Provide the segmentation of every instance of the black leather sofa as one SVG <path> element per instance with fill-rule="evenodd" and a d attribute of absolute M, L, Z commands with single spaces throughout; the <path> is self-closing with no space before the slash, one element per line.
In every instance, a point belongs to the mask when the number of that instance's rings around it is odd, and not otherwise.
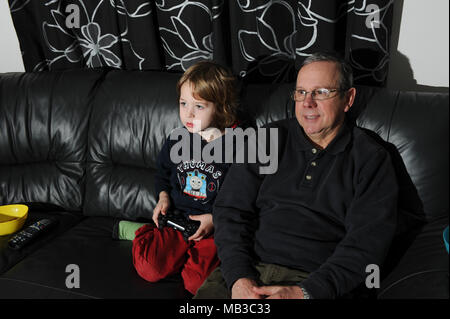
<path fill-rule="evenodd" d="M 173 73 L 108 70 L 104 69 L 33 73 L 0 73 L 0 204 L 25 203 L 31 208 L 26 226 L 42 218 L 52 216 L 60 220 L 57 228 L 22 250 L 14 251 L 6 247 L 10 235 L 0 237 L 0 298 L 189 298 L 178 275 L 157 283 L 148 283 L 139 277 L 132 266 L 131 242 L 114 240 L 110 236 L 114 219 L 149 220 L 155 201 L 153 179 L 156 157 L 168 133 L 179 124 L 175 84 L 180 74 Z M 381 269 L 381 287 L 373 290 L 378 298 L 449 298 L 448 257 L 442 238 L 442 231 L 448 225 L 449 159 L 448 120 L 449 95 L 415 92 L 400 92 L 368 87 L 358 87 L 357 100 L 348 117 L 358 125 L 372 131 L 391 151 L 396 164 L 398 177 L 402 181 L 399 226 L 399 232 L 385 265 Z M 294 84 L 254 84 L 242 86 L 242 110 L 258 127 L 268 122 L 294 116 L 294 105 L 288 95 Z M 70 274 L 65 267 L 76 264 L 80 271 L 80 288 L 67 288 L 66 280 Z"/>

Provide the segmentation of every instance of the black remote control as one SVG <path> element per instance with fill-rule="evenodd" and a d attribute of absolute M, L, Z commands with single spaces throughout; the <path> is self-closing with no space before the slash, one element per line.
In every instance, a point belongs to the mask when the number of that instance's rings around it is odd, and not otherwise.
<path fill-rule="evenodd" d="M 22 248 L 38 237 L 45 233 L 58 224 L 58 220 L 54 218 L 47 218 L 36 222 L 30 225 L 18 233 L 8 240 L 8 245 L 11 249 L 18 250 Z"/>

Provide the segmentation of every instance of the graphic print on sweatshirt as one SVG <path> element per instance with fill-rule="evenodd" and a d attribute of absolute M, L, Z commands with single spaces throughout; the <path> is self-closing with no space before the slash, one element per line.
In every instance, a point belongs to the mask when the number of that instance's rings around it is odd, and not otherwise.
<path fill-rule="evenodd" d="M 222 171 L 212 164 L 208 164 L 202 161 L 191 160 L 180 163 L 177 167 L 177 175 L 180 186 L 184 194 L 194 198 L 194 200 L 201 200 L 204 205 L 210 200 L 207 198 L 213 198 L 219 187 L 219 178 L 223 175 Z"/>
<path fill-rule="evenodd" d="M 206 175 L 204 174 L 199 173 L 197 169 L 196 170 L 188 172 L 187 173 L 186 185 L 183 192 L 188 195 L 197 198 L 201 199 L 205 199 L 207 197 L 206 194 Z"/>

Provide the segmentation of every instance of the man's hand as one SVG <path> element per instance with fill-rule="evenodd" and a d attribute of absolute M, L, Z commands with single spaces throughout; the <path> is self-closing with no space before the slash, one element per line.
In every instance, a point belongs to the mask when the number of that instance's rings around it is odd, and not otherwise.
<path fill-rule="evenodd" d="M 200 221 L 200 225 L 197 231 L 191 236 L 187 239 L 190 240 L 199 241 L 208 235 L 212 232 L 214 227 L 213 228 L 212 214 L 204 214 L 200 215 L 191 215 L 188 217 L 192 220 Z"/>
<path fill-rule="evenodd" d="M 262 295 L 256 292 L 255 292 L 254 288 L 257 288 L 257 285 L 255 281 L 251 279 L 245 278 L 240 278 L 233 284 L 231 294 L 232 292 L 232 299 L 262 299 L 263 297 Z"/>
<path fill-rule="evenodd" d="M 158 221 L 158 217 L 161 212 L 164 216 L 165 215 L 170 206 L 170 198 L 167 192 L 163 191 L 159 194 L 159 200 L 153 211 L 152 219 L 158 228 L 159 226 Z"/>
<path fill-rule="evenodd" d="M 265 296 L 266 299 L 303 299 L 303 292 L 299 286 L 262 286 L 260 287 L 254 287 L 252 288 L 255 294 Z"/>

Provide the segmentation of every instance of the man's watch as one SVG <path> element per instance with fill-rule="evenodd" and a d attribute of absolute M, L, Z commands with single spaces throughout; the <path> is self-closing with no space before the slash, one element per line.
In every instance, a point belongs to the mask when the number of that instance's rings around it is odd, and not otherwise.
<path fill-rule="evenodd" d="M 300 285 L 299 286 L 302 291 L 303 295 L 303 299 L 312 299 L 311 295 L 308 292 L 305 288 Z"/>

